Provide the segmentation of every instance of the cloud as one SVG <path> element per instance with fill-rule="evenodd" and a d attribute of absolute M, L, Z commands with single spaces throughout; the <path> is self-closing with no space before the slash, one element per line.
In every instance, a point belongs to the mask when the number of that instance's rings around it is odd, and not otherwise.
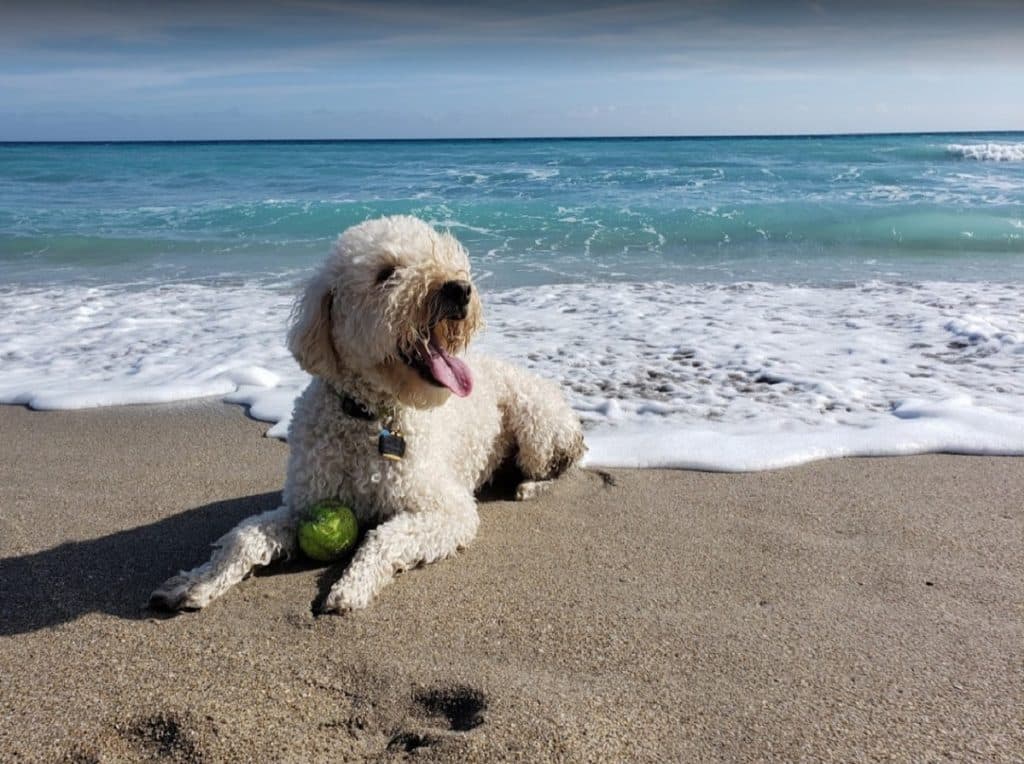
<path fill-rule="evenodd" d="M 743 102 L 752 118 L 776 118 L 753 105 L 760 93 L 771 93 L 776 102 L 829 98 L 829 88 L 856 97 L 867 81 L 904 89 L 903 101 L 921 98 L 917 85 L 975 76 L 984 95 L 1003 74 L 1019 72 L 1024 65 L 1024 3 L 999 0 L 972 2 L 909 0 L 838 2 L 831 0 L 707 0 L 703 2 L 572 2 L 568 0 L 479 0 L 475 2 L 331 2 L 327 0 L 251 0 L 242 7 L 227 0 L 133 3 L 8 0 L 0 29 L 0 104 L 24 116 L 94 110 L 110 115 L 132 115 L 133 125 L 177 112 L 214 115 L 225 131 L 234 117 L 215 109 L 239 108 L 236 129 L 286 124 L 279 114 L 344 103 L 353 121 L 346 128 L 366 134 L 426 125 L 439 134 L 472 125 L 527 129 L 542 122 L 538 114 L 572 115 L 573 124 L 589 127 L 603 120 L 610 132 L 643 124 L 638 114 L 688 116 L 692 109 L 671 110 L 664 104 L 710 102 L 727 96 Z M 463 102 L 471 118 L 443 117 L 448 102 Z M 399 125 L 373 124 L 371 114 L 404 114 Z M 992 105 L 988 113 L 1005 115 L 1004 106 Z M 888 93 L 888 102 L 900 103 L 899 93 Z M 736 114 L 731 105 L 718 118 Z"/>

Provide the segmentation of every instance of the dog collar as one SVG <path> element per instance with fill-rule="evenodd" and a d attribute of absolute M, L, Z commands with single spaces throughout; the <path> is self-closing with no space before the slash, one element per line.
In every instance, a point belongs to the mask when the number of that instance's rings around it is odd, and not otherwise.
<path fill-rule="evenodd" d="M 334 391 L 340 399 L 343 412 L 348 416 L 363 421 L 380 421 L 380 429 L 376 439 L 379 454 L 384 458 L 393 461 L 399 461 L 404 457 L 406 450 L 406 442 L 400 431 L 394 424 L 395 415 L 393 410 L 385 416 L 379 416 L 362 403 L 332 386 Z"/>
<path fill-rule="evenodd" d="M 347 394 L 336 391 L 340 398 L 343 412 L 348 416 L 359 420 L 370 421 L 379 418 L 363 404 L 358 401 Z"/>

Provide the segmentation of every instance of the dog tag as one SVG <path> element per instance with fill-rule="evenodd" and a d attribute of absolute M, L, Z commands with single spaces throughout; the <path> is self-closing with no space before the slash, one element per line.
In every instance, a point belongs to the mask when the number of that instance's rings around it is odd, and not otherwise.
<path fill-rule="evenodd" d="M 382 428 L 378 437 L 378 449 L 380 454 L 383 458 L 395 461 L 400 461 L 404 456 L 406 449 L 406 444 L 404 439 L 399 432 L 392 433 L 387 428 Z"/>

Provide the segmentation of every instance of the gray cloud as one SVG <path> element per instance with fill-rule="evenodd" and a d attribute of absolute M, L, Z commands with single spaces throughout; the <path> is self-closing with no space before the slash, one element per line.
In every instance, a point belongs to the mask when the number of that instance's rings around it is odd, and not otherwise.
<path fill-rule="evenodd" d="M 131 2 L 34 2 L 7 0 L 0 29 L 0 100 L 7 112 L 6 136 L 30 134 L 48 124 L 56 131 L 75 119 L 52 114 L 96 114 L 78 121 L 106 135 L 108 123 L 150 137 L 175 124 L 192 136 L 202 132 L 202 115 L 224 132 L 290 123 L 285 114 L 308 115 L 293 125 L 322 134 L 336 124 L 363 136 L 420 129 L 448 135 L 473 126 L 478 133 L 644 132 L 703 131 L 753 114 L 774 130 L 790 124 L 833 130 L 874 110 L 872 88 L 888 87 L 885 97 L 897 105 L 887 118 L 904 130 L 898 110 L 933 113 L 950 112 L 949 103 L 968 104 L 982 127 L 988 113 L 1006 127 L 1022 112 L 1005 87 L 1024 68 L 1024 3 L 1018 1 L 942 2 L 919 0 L 866 1 L 590 2 L 519 0 L 515 2 L 333 2 L 326 0 Z M 322 106 L 342 110 L 346 120 L 326 120 L 310 111 Z M 820 104 L 804 122 L 795 121 L 798 105 Z"/>

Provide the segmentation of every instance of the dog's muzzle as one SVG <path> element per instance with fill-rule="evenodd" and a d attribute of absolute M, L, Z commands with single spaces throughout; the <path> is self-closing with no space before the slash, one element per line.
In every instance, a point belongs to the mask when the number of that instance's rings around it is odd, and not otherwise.
<path fill-rule="evenodd" d="M 439 305 L 442 318 L 461 320 L 466 318 L 467 310 L 472 292 L 472 286 L 468 281 L 452 280 L 444 283 L 439 290 Z"/>

